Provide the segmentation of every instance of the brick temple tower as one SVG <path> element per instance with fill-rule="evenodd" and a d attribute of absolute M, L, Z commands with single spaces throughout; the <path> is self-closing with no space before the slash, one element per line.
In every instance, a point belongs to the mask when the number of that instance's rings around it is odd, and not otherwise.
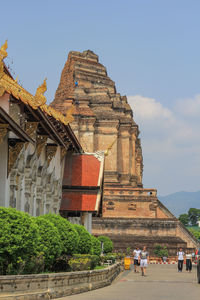
<path fill-rule="evenodd" d="M 51 106 L 65 114 L 69 108 L 73 103 L 75 107 L 74 118 L 74 122 L 70 124 L 85 152 L 92 152 L 109 149 L 105 160 L 104 181 L 104 192 L 101 212 L 100 216 L 93 219 L 93 234 L 105 234 L 110 236 L 114 241 L 116 248 L 122 248 L 137 244 L 148 243 L 151 249 L 155 243 L 166 245 L 170 248 L 172 253 L 180 245 L 185 247 L 194 248 L 197 242 L 193 237 L 165 207 L 161 204 L 156 195 L 156 189 L 144 189 L 142 184 L 143 162 L 141 145 L 139 137 L 139 129 L 133 118 L 133 113 L 131 108 L 127 101 L 126 96 L 122 96 L 116 92 L 115 83 L 108 77 L 106 69 L 99 61 L 98 56 L 90 50 L 81 53 L 73 51 L 69 53 L 68 58 L 61 75 L 61 79 Z"/>

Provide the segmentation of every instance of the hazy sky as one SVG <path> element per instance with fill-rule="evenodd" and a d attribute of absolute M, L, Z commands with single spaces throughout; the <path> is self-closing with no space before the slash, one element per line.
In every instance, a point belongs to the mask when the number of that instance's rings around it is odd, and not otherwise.
<path fill-rule="evenodd" d="M 82 51 L 90 49 L 99 55 L 100 60 L 107 68 L 109 76 L 115 81 L 118 92 L 128 95 L 134 114 L 134 118 L 140 126 L 144 160 L 144 187 L 157 187 L 159 195 L 184 190 L 191 191 L 200 190 L 200 75 L 200 0 L 77 0 L 33 0 L 0 0 L 1 7 L 0 28 L 0 44 L 8 39 L 8 57 L 5 62 L 10 66 L 13 75 L 18 75 L 20 81 L 27 90 L 34 94 L 38 85 L 47 77 L 48 90 L 47 94 L 48 102 L 52 101 L 59 82 L 61 71 L 70 50 Z"/>

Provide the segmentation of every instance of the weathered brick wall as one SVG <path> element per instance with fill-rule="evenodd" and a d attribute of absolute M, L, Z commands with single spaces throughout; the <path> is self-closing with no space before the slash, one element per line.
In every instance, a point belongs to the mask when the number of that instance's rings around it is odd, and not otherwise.
<path fill-rule="evenodd" d="M 107 75 L 106 69 L 98 60 L 98 56 L 90 50 L 81 53 L 73 51 L 69 53 L 68 59 L 62 71 L 60 82 L 51 106 L 63 112 L 71 105 L 70 100 L 74 99 L 76 106 L 75 119 L 71 125 L 82 145 L 84 150 L 91 151 L 106 150 L 110 144 L 117 138 L 105 161 L 105 182 L 115 182 L 121 184 L 129 184 L 132 186 L 142 186 L 142 154 L 140 142 L 138 137 L 139 133 L 138 127 L 133 120 L 132 110 L 125 97 L 116 92 L 115 83 Z M 78 81 L 78 86 L 74 87 L 74 81 Z"/>
<path fill-rule="evenodd" d="M 68 59 L 65 65 L 61 74 L 60 84 L 59 85 L 56 91 L 55 98 L 55 99 L 51 104 L 52 107 L 59 110 L 63 113 L 64 113 L 65 107 L 65 103 L 67 108 L 68 103 L 64 100 L 66 100 L 71 96 L 69 95 L 73 95 L 74 89 L 74 61 L 69 55 Z"/>
<path fill-rule="evenodd" d="M 110 217 L 115 218 L 155 218 L 156 216 L 156 210 L 152 210 L 150 209 L 151 201 L 148 201 L 148 199 L 146 199 L 142 202 L 143 201 L 137 201 L 133 198 L 129 200 L 127 198 L 124 202 L 123 198 L 122 200 L 104 201 L 103 206 L 103 214 L 104 218 Z"/>
<path fill-rule="evenodd" d="M 118 263 L 105 269 L 99 270 L 77 272 L 61 273 L 48 274 L 30 275 L 22 275 L 4 276 L 0 276 L 0 300 L 36 300 L 41 299 L 41 300 L 57 298 L 88 291 L 106 286 L 112 283 L 112 282 L 117 276 L 120 272 L 122 264 Z"/>
<path fill-rule="evenodd" d="M 113 242 L 115 250 L 121 251 L 121 250 L 125 251 L 129 246 L 132 249 L 136 247 L 136 246 L 143 247 L 145 244 L 148 249 L 153 255 L 153 250 L 156 244 L 160 244 L 163 246 L 167 246 L 170 255 L 176 255 L 177 249 L 180 247 L 194 249 L 197 245 L 197 241 L 180 223 L 176 218 L 161 219 L 143 218 L 122 218 L 118 219 L 114 218 L 93 218 L 92 234 L 96 236 L 103 235 L 109 236 Z"/>

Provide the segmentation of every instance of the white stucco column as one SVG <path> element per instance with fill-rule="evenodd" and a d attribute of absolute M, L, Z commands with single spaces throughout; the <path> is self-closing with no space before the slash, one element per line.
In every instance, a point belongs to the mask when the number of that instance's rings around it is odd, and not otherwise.
<path fill-rule="evenodd" d="M 9 207 L 9 194 L 10 196 L 9 190 L 10 192 L 9 183 L 9 178 L 7 178 L 7 174 L 8 156 L 8 148 L 7 135 L 6 135 L 3 140 L 0 144 L 0 206 Z"/>
<path fill-rule="evenodd" d="M 84 226 L 91 235 L 92 232 L 92 213 L 86 212 L 83 213 L 84 221 Z"/>

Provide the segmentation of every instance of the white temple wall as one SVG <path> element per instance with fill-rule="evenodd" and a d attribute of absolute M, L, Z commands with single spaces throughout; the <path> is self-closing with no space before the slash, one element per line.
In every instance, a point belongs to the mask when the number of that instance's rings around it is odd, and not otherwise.
<path fill-rule="evenodd" d="M 9 178 L 7 178 L 7 173 L 8 155 L 8 150 L 7 139 L 7 135 L 6 135 L 3 140 L 0 144 L 0 206 L 8 207 L 9 205 Z"/>
<path fill-rule="evenodd" d="M 19 155 L 9 175 L 11 192 L 8 206 L 15 207 L 19 210 L 27 212 L 33 216 L 38 216 L 50 212 L 55 213 L 59 213 L 62 191 L 62 179 L 64 164 L 64 158 L 61 163 L 61 149 L 58 145 L 55 155 L 51 160 L 48 167 L 46 155 L 46 147 L 43 148 L 39 157 L 38 158 L 36 148 L 29 144 L 28 147 L 24 146 Z M 5 156 L 5 149 L 1 145 L 2 150 Z M 4 172 L 2 167 L 0 172 Z M 8 191 L 9 187 L 5 190 Z M 5 169 L 7 170 L 7 164 Z"/>

